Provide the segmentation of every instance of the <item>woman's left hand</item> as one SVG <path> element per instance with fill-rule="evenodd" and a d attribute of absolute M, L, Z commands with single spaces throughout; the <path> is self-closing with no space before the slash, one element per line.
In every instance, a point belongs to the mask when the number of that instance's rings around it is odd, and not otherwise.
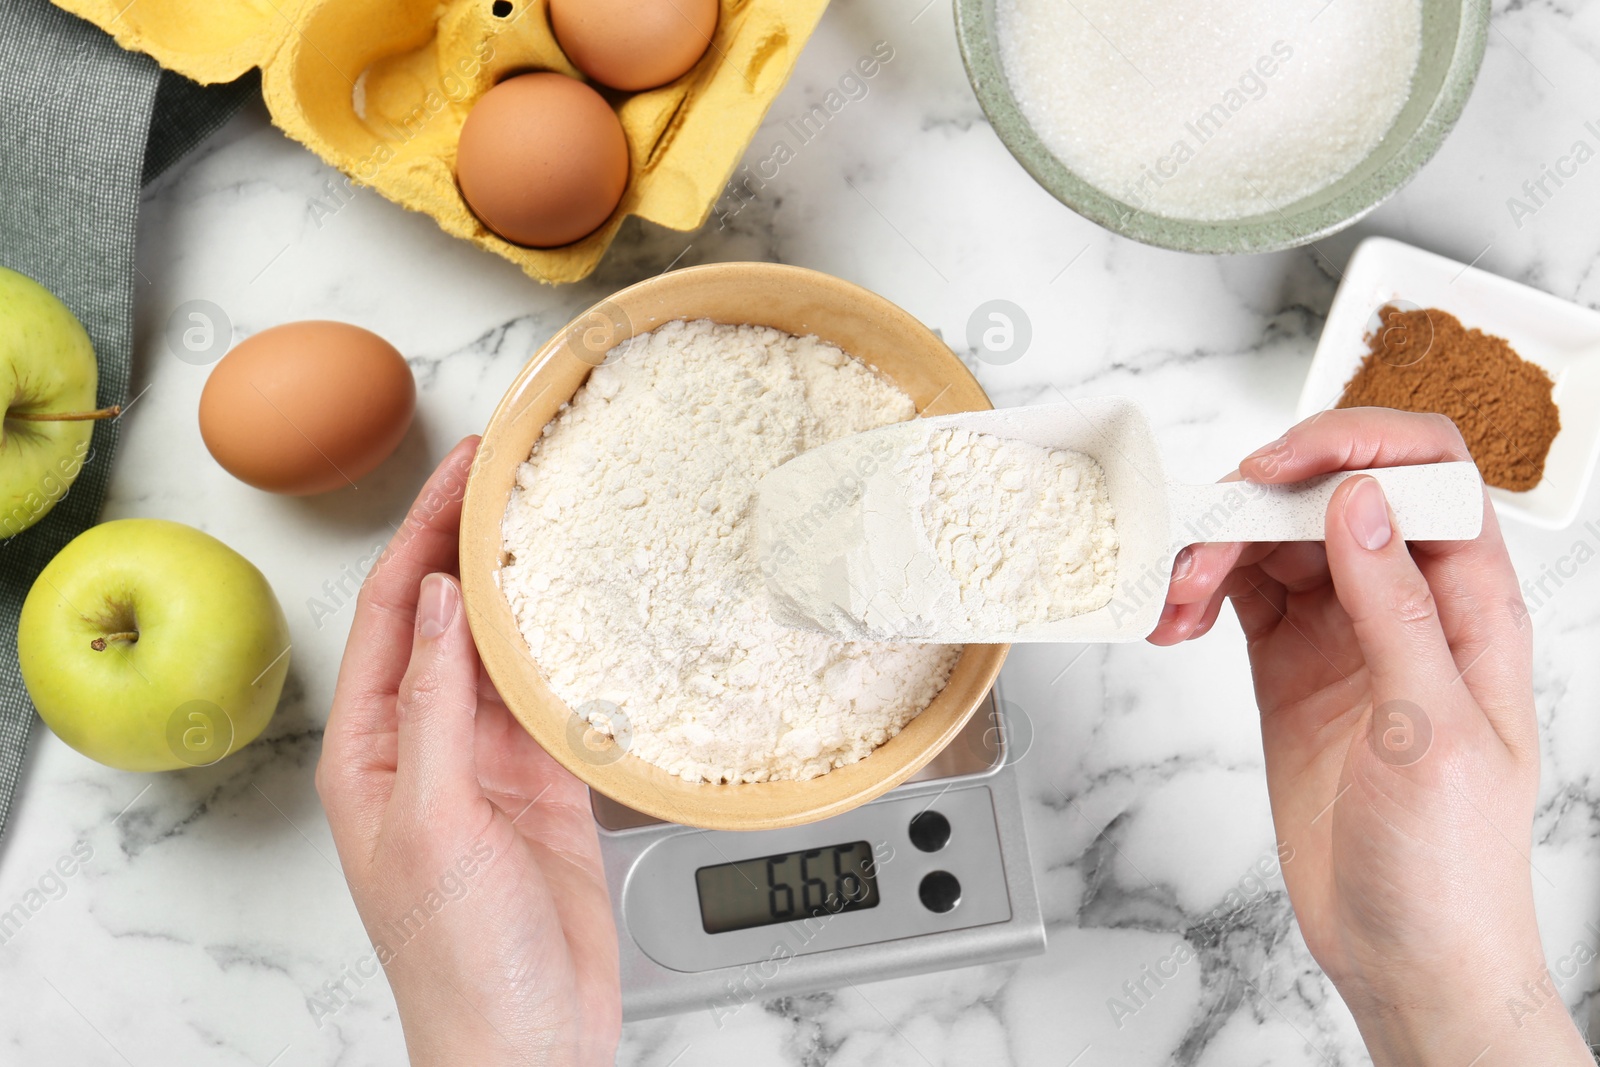
<path fill-rule="evenodd" d="M 480 667 L 456 575 L 460 499 L 478 442 L 469 437 L 444 459 L 362 589 L 342 665 L 316 777 L 347 880 L 396 998 L 413 1065 L 538 1063 L 582 1065 L 612 1063 L 621 1029 L 616 933 L 587 791 L 514 720 Z"/>

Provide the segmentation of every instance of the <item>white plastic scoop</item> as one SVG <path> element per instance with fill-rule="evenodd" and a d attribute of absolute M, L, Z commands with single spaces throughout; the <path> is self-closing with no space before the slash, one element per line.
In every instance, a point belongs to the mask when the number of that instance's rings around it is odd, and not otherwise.
<path fill-rule="evenodd" d="M 1143 639 L 1159 622 L 1174 556 L 1185 545 L 1202 542 L 1321 541 L 1328 502 L 1338 483 L 1358 472 L 1379 480 L 1406 540 L 1469 540 L 1480 534 L 1484 504 L 1482 481 L 1472 462 L 1440 463 L 1341 473 L 1282 487 L 1239 482 L 1184 486 L 1168 483 L 1154 434 L 1142 409 L 1131 398 L 1111 396 L 1015 409 L 965 413 L 913 420 L 832 442 L 782 465 L 762 479 L 756 513 L 757 542 L 773 615 L 779 622 L 851 639 L 949 643 L 1120 642 Z M 909 488 L 895 472 L 895 459 L 940 430 L 953 428 L 1083 453 L 1097 460 L 1105 471 L 1119 545 L 1113 597 L 1095 610 L 1005 631 L 972 630 L 952 608 L 950 577 L 940 565 Z"/>

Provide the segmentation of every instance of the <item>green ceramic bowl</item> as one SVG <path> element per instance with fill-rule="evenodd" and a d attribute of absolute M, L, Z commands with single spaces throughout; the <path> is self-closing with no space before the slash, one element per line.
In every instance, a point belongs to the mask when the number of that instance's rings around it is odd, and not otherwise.
<path fill-rule="evenodd" d="M 1156 246 L 1197 253 L 1258 253 L 1303 245 L 1343 228 L 1370 212 L 1407 182 L 1435 152 L 1456 121 L 1472 89 L 1484 53 L 1490 0 L 1423 0 L 1423 43 L 1410 97 L 1386 136 L 1363 162 L 1328 187 L 1280 209 L 1245 218 L 1211 221 L 1162 216 L 1136 208 L 1088 183 L 1052 155 L 1024 117 L 1003 71 L 997 37 L 994 0 L 954 0 L 957 33 L 966 70 L 977 97 L 1001 141 L 1038 183 L 1072 210 L 1116 233 Z"/>

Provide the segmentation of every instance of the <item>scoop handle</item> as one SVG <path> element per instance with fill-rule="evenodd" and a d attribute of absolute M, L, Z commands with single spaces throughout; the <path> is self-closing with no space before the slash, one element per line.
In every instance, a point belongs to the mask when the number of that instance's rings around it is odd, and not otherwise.
<path fill-rule="evenodd" d="M 1203 542 L 1323 541 L 1327 506 L 1336 487 L 1349 477 L 1362 473 L 1378 480 L 1396 517 L 1398 528 L 1404 540 L 1472 540 L 1480 534 L 1485 504 L 1482 481 L 1476 465 L 1468 460 L 1335 473 L 1298 483 L 1271 486 L 1240 482 L 1169 486 L 1174 547 Z"/>

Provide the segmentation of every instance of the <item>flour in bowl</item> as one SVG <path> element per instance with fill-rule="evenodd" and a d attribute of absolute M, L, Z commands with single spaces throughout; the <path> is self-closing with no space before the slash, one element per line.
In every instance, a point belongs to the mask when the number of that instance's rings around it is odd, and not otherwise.
<path fill-rule="evenodd" d="M 922 501 L 920 523 L 943 572 L 941 585 L 953 585 L 955 596 L 941 596 L 947 620 L 969 628 L 1000 632 L 1054 621 L 1103 607 L 1113 596 L 1118 548 L 1115 520 L 1103 469 L 1093 458 L 1071 450 L 1050 448 L 959 429 L 944 429 L 901 456 L 896 469 Z"/>
<path fill-rule="evenodd" d="M 798 338 L 766 327 L 722 325 L 704 321 L 669 323 L 617 346 L 547 428 L 519 472 L 503 524 L 504 565 L 499 580 L 530 651 L 559 697 L 602 730 L 613 732 L 620 709 L 633 754 L 690 781 L 731 782 L 808 779 L 860 759 L 894 735 L 939 694 L 960 651 L 952 646 L 843 641 L 778 625 L 770 615 L 751 521 L 759 478 L 793 457 L 829 440 L 911 418 L 912 400 L 869 367 L 816 337 Z"/>

